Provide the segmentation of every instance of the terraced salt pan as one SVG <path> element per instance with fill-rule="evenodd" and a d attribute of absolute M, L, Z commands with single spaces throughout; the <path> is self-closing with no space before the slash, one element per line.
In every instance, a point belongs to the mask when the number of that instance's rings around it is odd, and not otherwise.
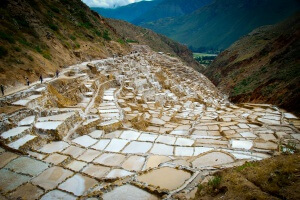
<path fill-rule="evenodd" d="M 148 157 L 145 169 L 154 168 L 158 167 L 160 164 L 171 160 L 169 157 L 165 156 L 151 155 L 153 156 L 150 156 Z"/>
<path fill-rule="evenodd" d="M 60 115 L 55 115 L 44 117 L 37 118 L 39 119 L 36 121 L 40 122 L 53 121 L 63 121 L 72 116 L 73 115 L 75 115 L 75 112 L 67 112 L 69 113 L 58 114 Z"/>
<path fill-rule="evenodd" d="M 178 170 L 173 168 L 167 167 L 161 167 L 163 168 L 156 169 L 145 174 L 139 175 L 137 178 L 138 181 L 153 185 L 162 189 L 174 190 L 178 188 L 185 183 L 185 181 L 189 179 L 192 175 L 190 173 L 182 170 Z"/>
<path fill-rule="evenodd" d="M 22 120 L 17 124 L 20 126 L 27 126 L 33 124 L 35 120 L 35 116 L 30 116 L 28 117 L 27 117 Z"/>
<path fill-rule="evenodd" d="M 105 151 L 116 152 L 120 152 L 126 145 L 129 141 L 128 140 L 118 139 L 112 139 L 108 146 L 105 149 Z"/>
<path fill-rule="evenodd" d="M 18 149 L 24 145 L 28 142 L 32 140 L 38 136 L 30 135 L 26 135 L 24 136 L 21 138 L 20 138 L 17 140 L 7 145 L 10 147 L 14 149 Z"/>
<path fill-rule="evenodd" d="M 131 156 L 122 164 L 122 168 L 123 168 L 130 171 L 140 171 L 144 165 L 145 161 L 145 157 L 139 156 Z"/>
<path fill-rule="evenodd" d="M 159 144 L 155 143 L 152 148 L 150 152 L 150 153 L 158 155 L 173 155 L 173 149 L 175 149 L 171 146 L 163 144 Z"/>
<path fill-rule="evenodd" d="M 203 167 L 207 167 L 212 166 L 225 164 L 229 163 L 234 162 L 234 159 L 230 156 L 222 152 L 211 152 L 195 159 L 192 163 L 193 167 L 199 168 Z"/>
<path fill-rule="evenodd" d="M 184 138 L 177 138 L 176 143 L 175 141 L 175 145 L 184 146 L 192 146 L 194 142 L 195 141 L 190 139 Z"/>
<path fill-rule="evenodd" d="M 21 99 L 23 100 L 19 100 L 17 101 L 12 103 L 12 105 L 18 105 L 25 106 L 32 100 L 28 99 Z"/>
<path fill-rule="evenodd" d="M 105 153 L 100 156 L 101 157 L 96 158 L 93 162 L 97 164 L 100 164 L 108 166 L 120 166 L 121 163 L 125 160 L 125 156 L 120 154 Z"/>
<path fill-rule="evenodd" d="M 175 147 L 175 156 L 193 156 L 194 150 L 194 148 L 192 147 Z"/>
<path fill-rule="evenodd" d="M 25 127 L 17 127 L 9 130 L 1 134 L 1 137 L 5 139 L 12 138 L 10 137 L 14 137 L 21 134 L 26 131 L 27 131 L 32 127 L 27 126 Z"/>
<path fill-rule="evenodd" d="M 99 141 L 90 137 L 91 136 L 83 135 L 85 136 L 81 136 L 71 141 L 73 142 L 80 145 L 84 147 L 88 147 L 96 143 L 97 142 Z"/>
<path fill-rule="evenodd" d="M 84 176 L 80 174 L 75 174 L 74 176 L 66 180 L 64 183 L 60 184 L 58 188 L 69 192 L 77 196 L 81 196 L 82 195 L 89 189 L 97 184 L 98 182 L 93 179 L 86 176 Z"/>
<path fill-rule="evenodd" d="M 82 172 L 91 176 L 99 179 L 104 177 L 110 170 L 110 168 L 108 167 L 99 166 L 99 165 L 90 164 L 86 166 L 82 171 Z"/>
<path fill-rule="evenodd" d="M 123 200 L 132 200 L 136 199 L 141 200 L 157 200 L 159 199 L 155 196 L 141 189 L 131 185 L 124 185 L 119 187 L 118 187 L 109 192 L 104 194 L 102 197 L 105 200 L 110 200 L 114 199 Z"/>
<path fill-rule="evenodd" d="M 150 134 L 146 133 L 142 133 L 138 139 L 140 141 L 154 142 L 155 140 L 158 136 L 159 135 Z"/>
<path fill-rule="evenodd" d="M 109 174 L 105 177 L 109 179 L 114 179 L 124 177 L 133 175 L 135 173 L 130 172 L 126 170 L 120 169 L 114 169 L 110 171 Z"/>
<path fill-rule="evenodd" d="M 128 130 L 124 130 L 120 137 L 120 138 L 130 140 L 136 140 L 140 135 L 140 133 L 135 131 Z"/>
<path fill-rule="evenodd" d="M 63 141 L 60 141 L 56 142 L 52 142 L 47 144 L 40 149 L 38 150 L 41 152 L 45 153 L 49 153 L 60 152 L 70 146 L 69 144 Z"/>
<path fill-rule="evenodd" d="M 110 139 L 101 139 L 101 140 L 91 147 L 91 148 L 99 150 L 104 150 L 109 143 L 110 141 Z"/>
<path fill-rule="evenodd" d="M 41 200 L 50 200 L 54 199 L 69 200 L 74 200 L 78 199 L 76 197 L 65 192 L 63 192 L 59 190 L 54 190 L 52 191 L 51 191 L 47 193 L 43 196 L 42 196 Z"/>
<path fill-rule="evenodd" d="M 24 183 L 30 180 L 31 178 L 30 176 L 18 174 L 9 170 L 5 169 L 0 169 L 0 178 L 1 182 L 0 183 L 0 187 L 3 192 L 6 192 L 11 191 L 15 189 Z"/>
<path fill-rule="evenodd" d="M 140 142 L 134 141 L 132 142 L 126 147 L 125 148 L 123 151 L 123 153 L 128 153 L 139 154 L 143 154 L 149 151 L 152 146 L 152 143 L 146 142 Z"/>
<path fill-rule="evenodd" d="M 104 131 L 102 130 L 96 130 L 92 132 L 88 135 L 91 136 L 93 138 L 98 139 L 102 138 L 101 137 L 104 133 Z"/>
<path fill-rule="evenodd" d="M 253 147 L 253 143 L 252 141 L 240 140 L 231 140 L 230 143 L 232 147 L 232 148 L 239 149 L 244 149 L 249 150 Z"/>
<path fill-rule="evenodd" d="M 160 135 L 157 139 L 156 142 L 160 142 L 161 143 L 173 145 L 175 143 L 176 139 L 175 137 L 167 136 Z"/>
<path fill-rule="evenodd" d="M 63 121 L 52 121 L 50 122 L 37 122 L 35 125 L 36 128 L 46 130 L 56 130 L 60 125 L 64 123 Z"/>

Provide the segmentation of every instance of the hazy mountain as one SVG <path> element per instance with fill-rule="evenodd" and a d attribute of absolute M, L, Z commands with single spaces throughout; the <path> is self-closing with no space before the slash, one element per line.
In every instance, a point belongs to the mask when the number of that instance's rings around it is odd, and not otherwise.
<path fill-rule="evenodd" d="M 225 49 L 242 36 L 248 33 L 258 26 L 274 24 L 282 20 L 291 15 L 300 8 L 300 0 L 219 0 L 215 0 L 213 3 L 201 8 L 190 14 L 181 17 L 173 18 L 166 18 L 160 19 L 154 22 L 143 23 L 142 26 L 149 28 L 159 33 L 163 34 L 191 47 L 195 50 L 208 48 L 219 49 Z"/>
<path fill-rule="evenodd" d="M 110 18 L 125 20 L 125 21 L 132 22 L 137 18 L 146 13 L 155 6 L 163 0 L 156 0 L 154 1 L 143 1 L 135 3 L 130 4 L 128 5 L 115 8 L 105 8 L 95 7 L 91 7 L 91 9 L 97 12 L 101 15 L 105 17 Z"/>
<path fill-rule="evenodd" d="M 279 105 L 281 107 L 300 114 L 300 91 L 299 87 L 300 83 L 300 58 L 299 54 L 300 50 L 300 12 L 298 14 L 281 23 L 273 26 L 269 26 L 258 28 L 236 42 L 230 47 L 220 54 L 205 73 L 213 82 L 219 88 L 230 95 L 231 100 L 235 102 L 245 102 L 268 103 Z"/>

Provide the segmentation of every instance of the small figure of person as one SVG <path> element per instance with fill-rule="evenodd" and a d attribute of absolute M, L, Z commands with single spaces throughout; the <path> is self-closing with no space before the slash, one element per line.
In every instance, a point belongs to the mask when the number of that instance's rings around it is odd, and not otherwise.
<path fill-rule="evenodd" d="M 41 73 L 40 75 L 40 79 L 41 83 L 43 82 L 43 78 Z"/>
<path fill-rule="evenodd" d="M 56 78 L 58 78 L 59 74 L 59 70 L 56 70 Z"/>
<path fill-rule="evenodd" d="M 1 87 L 2 96 L 4 96 L 4 87 L 1 83 L 0 89 Z"/>
<path fill-rule="evenodd" d="M 30 82 L 27 76 L 26 79 L 26 83 L 28 87 L 30 84 Z"/>

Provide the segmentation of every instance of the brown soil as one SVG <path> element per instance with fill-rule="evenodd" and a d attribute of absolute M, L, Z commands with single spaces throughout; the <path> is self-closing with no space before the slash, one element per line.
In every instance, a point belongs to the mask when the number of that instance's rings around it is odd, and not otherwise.
<path fill-rule="evenodd" d="M 300 186 L 300 154 L 299 153 L 292 155 L 282 155 L 261 161 L 253 162 L 247 162 L 241 166 L 229 169 L 216 173 L 212 179 L 206 183 L 199 184 L 195 199 L 199 200 L 218 199 L 254 199 L 286 199 L 293 200 L 300 199 L 300 194 L 299 190 Z"/>

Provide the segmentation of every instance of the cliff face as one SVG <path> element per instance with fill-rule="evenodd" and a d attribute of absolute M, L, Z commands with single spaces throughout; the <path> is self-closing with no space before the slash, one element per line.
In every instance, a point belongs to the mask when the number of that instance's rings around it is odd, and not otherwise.
<path fill-rule="evenodd" d="M 285 21 L 276 25 L 259 28 L 255 30 L 235 43 L 219 55 L 205 73 L 213 82 L 220 89 L 229 94 L 230 99 L 234 102 L 254 102 L 258 103 L 265 102 L 275 104 L 290 111 L 299 114 L 300 110 L 300 92 L 299 87 L 300 83 L 299 40 L 300 33 L 299 24 L 300 15 L 299 13 Z"/>
<path fill-rule="evenodd" d="M 50 76 L 58 69 L 64 66 L 87 60 L 94 58 L 103 58 L 111 55 L 115 53 L 121 54 L 129 51 L 129 45 L 118 42 L 120 37 L 112 27 L 100 16 L 91 10 L 79 0 L 42 1 L 36 0 L 1 0 L 0 35 L 0 82 L 9 86 L 24 82 L 24 76 L 29 77 L 30 81 L 35 81 L 41 72 L 44 76 Z"/>

